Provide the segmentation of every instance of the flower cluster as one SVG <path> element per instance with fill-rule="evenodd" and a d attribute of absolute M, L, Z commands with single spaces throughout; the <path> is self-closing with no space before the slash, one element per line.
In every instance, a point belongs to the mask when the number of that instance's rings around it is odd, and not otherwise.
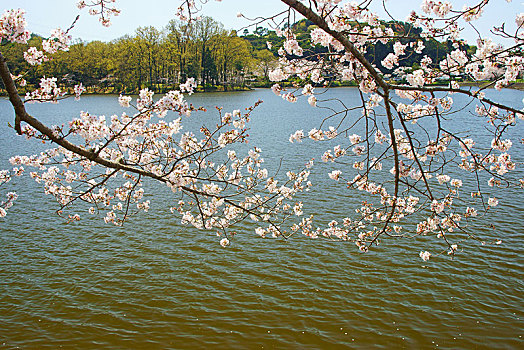
<path fill-rule="evenodd" d="M 11 42 L 25 44 L 29 40 L 30 36 L 30 32 L 25 28 L 27 23 L 24 17 L 25 11 L 21 9 L 12 9 L 10 10 L 6 10 L 0 18 L 0 41 L 6 40 L 7 42 Z"/>
<path fill-rule="evenodd" d="M 92 0 L 90 1 L 82 0 L 77 3 L 77 7 L 80 9 L 87 7 L 89 7 L 89 14 L 95 16 L 99 16 L 99 19 L 102 25 L 108 27 L 111 25 L 110 17 L 119 15 L 121 11 L 114 6 L 110 5 L 116 1 L 114 0 Z"/>
<path fill-rule="evenodd" d="M 41 51 L 39 50 L 35 47 L 31 47 L 25 52 L 24 53 L 24 59 L 31 65 L 39 65 L 48 60 L 47 56 Z"/>
<path fill-rule="evenodd" d="M 442 18 L 448 15 L 452 8 L 452 4 L 447 1 L 441 2 L 443 1 L 423 0 L 423 2 L 421 6 L 421 8 L 426 14 L 430 14 L 432 13 L 436 15 L 438 17 Z"/>
<path fill-rule="evenodd" d="M 8 210 L 12 207 L 18 196 L 16 192 L 6 192 L 6 200 L 0 202 L 0 219 L 6 216 Z M 7 170 L 0 170 L 0 188 L 4 186 L 6 183 L 10 182 L 13 176 L 21 176 L 24 172 L 24 167 L 16 167 L 12 169 L 12 173 Z"/>
<path fill-rule="evenodd" d="M 31 92 L 28 92 L 25 97 L 26 102 L 30 103 L 39 102 L 48 102 L 57 103 L 59 98 L 66 94 L 58 87 L 56 82 L 58 78 L 44 78 L 46 77 L 40 79 L 40 88 Z"/>
<path fill-rule="evenodd" d="M 69 51 L 69 43 L 73 37 L 59 28 L 58 28 L 51 31 L 51 36 L 46 40 L 42 41 L 42 46 L 45 51 L 51 54 L 55 53 L 60 50 L 63 51 Z"/>

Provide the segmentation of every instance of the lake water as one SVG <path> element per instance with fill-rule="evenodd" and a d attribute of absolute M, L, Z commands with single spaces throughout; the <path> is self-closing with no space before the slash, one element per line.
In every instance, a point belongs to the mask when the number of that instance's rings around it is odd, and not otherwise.
<path fill-rule="evenodd" d="M 169 196 L 152 187 L 153 210 L 133 218 L 122 227 L 106 226 L 101 218 L 89 218 L 73 224 L 66 224 L 55 215 L 57 205 L 28 177 L 12 180 L 20 196 L 6 218 L 0 220 L 0 348 L 40 349 L 45 348 L 163 349 L 170 348 L 449 348 L 524 348 L 524 263 L 523 259 L 524 225 L 522 190 L 507 191 L 492 220 L 498 232 L 478 232 L 490 238 L 503 237 L 503 244 L 494 246 L 468 241 L 454 260 L 442 255 L 424 263 L 418 256 L 419 250 L 431 248 L 430 239 L 388 240 L 366 254 L 360 253 L 353 243 L 315 241 L 300 237 L 287 240 L 260 239 L 249 229 L 236 236 L 231 246 L 222 249 L 215 234 L 182 226 L 164 205 Z M 326 111 L 318 111 L 304 103 L 292 105 L 284 102 L 265 89 L 248 92 L 192 95 L 190 102 L 207 107 L 224 106 L 226 112 L 251 105 L 260 98 L 265 101 L 252 115 L 250 144 L 262 147 L 268 168 L 274 167 L 284 157 L 283 168 L 302 166 L 310 156 L 319 158 L 324 147 L 317 144 L 295 145 L 288 142 L 289 135 L 296 130 L 318 127 Z M 78 115 L 79 110 L 108 115 L 122 112 L 115 96 L 87 96 L 78 101 L 67 100 L 58 105 L 29 105 L 29 111 L 49 124 L 63 123 Z M 337 190 L 330 181 L 312 190 L 305 213 L 325 213 L 342 219 L 356 201 L 355 193 Z M 37 141 L 25 141 L 6 126 L 13 121 L 12 109 L 6 100 L 0 100 L 1 160 L 2 169 L 8 167 L 7 159 L 14 154 L 31 154 L 43 148 Z M 488 93 L 521 109 L 523 93 L 515 90 Z M 341 99 L 349 104 L 357 97 L 357 90 L 350 88 L 333 89 L 324 97 Z M 520 162 L 524 160 L 523 146 L 514 141 L 513 158 Z M 211 116 L 196 113 L 187 122 L 194 127 Z M 456 118 L 473 129 L 479 127 L 466 121 L 471 117 L 465 110 Z M 512 133 L 518 141 L 524 133 L 521 120 Z M 328 168 L 322 166 L 313 176 L 325 176 Z"/>

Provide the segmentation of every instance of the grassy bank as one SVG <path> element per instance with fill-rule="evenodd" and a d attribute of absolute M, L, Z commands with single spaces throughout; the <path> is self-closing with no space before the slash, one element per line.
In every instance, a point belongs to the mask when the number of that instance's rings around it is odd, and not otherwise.
<path fill-rule="evenodd" d="M 494 88 L 495 83 L 494 82 L 486 81 L 465 81 L 459 83 L 461 87 L 469 87 L 474 86 L 472 87 L 487 88 Z M 511 83 L 507 86 L 504 88 L 509 88 L 519 90 L 524 90 L 524 80 L 520 79 L 516 81 Z"/>

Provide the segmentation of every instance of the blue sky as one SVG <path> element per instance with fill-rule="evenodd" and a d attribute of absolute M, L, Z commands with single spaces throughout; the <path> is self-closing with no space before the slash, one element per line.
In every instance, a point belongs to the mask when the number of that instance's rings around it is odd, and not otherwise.
<path fill-rule="evenodd" d="M 86 10 L 79 11 L 76 6 L 76 0 L 6 0 L 2 0 L 3 9 L 18 7 L 26 10 L 26 17 L 31 31 L 42 35 L 47 36 L 51 29 L 56 27 L 67 28 L 79 12 L 82 16 L 72 33 L 73 37 L 82 39 L 87 41 L 96 40 L 110 41 L 126 34 L 132 34 L 137 27 L 151 25 L 161 29 L 169 20 L 173 18 L 177 7 L 180 2 L 176 0 L 117 0 L 117 7 L 122 10 L 121 15 L 113 18 L 111 27 L 105 28 L 100 25 L 95 17 L 89 16 Z M 203 8 L 203 14 L 210 16 L 223 23 L 226 28 L 233 29 L 239 29 L 249 24 L 247 20 L 237 17 L 237 13 L 241 12 L 250 17 L 267 16 L 274 14 L 285 8 L 279 0 L 223 0 L 219 2 L 210 0 Z M 496 25 L 506 22 L 506 28 L 515 28 L 515 15 L 524 11 L 524 3 L 520 0 L 514 0 L 509 4 L 504 0 L 491 0 L 482 19 L 477 21 L 478 25 L 484 32 Z M 386 3 L 391 13 L 395 18 L 404 20 L 412 9 L 419 11 L 421 0 L 387 0 Z M 464 3 L 471 5 L 476 3 L 476 0 L 450 0 L 454 7 L 461 9 Z M 474 40 L 475 32 L 465 24 L 465 36 L 468 41 Z M 380 1 L 375 1 L 374 10 L 380 14 L 384 13 Z"/>

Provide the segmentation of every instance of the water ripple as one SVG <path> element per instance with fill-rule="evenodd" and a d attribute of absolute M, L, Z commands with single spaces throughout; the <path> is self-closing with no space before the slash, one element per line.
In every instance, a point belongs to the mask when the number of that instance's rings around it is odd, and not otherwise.
<path fill-rule="evenodd" d="M 416 255 L 417 248 L 424 249 L 425 239 L 384 242 L 369 254 L 360 254 L 351 243 L 314 241 L 297 236 L 289 241 L 261 239 L 252 233 L 252 224 L 238 227 L 247 234 L 239 235 L 227 249 L 219 247 L 216 236 L 181 226 L 165 208 L 134 219 L 122 228 L 107 226 L 97 219 L 66 225 L 57 221 L 49 201 L 32 182 L 22 186 L 20 199 L 0 225 L 0 348 L 159 348 L 356 348 L 523 348 L 524 291 L 522 202 L 518 193 L 511 193 L 514 199 L 493 219 L 499 231 L 480 233 L 504 241 L 500 246 L 472 244 L 452 261 L 443 256 L 424 264 Z M 313 212 L 327 212 L 337 217 L 342 209 L 349 211 L 365 197 L 340 195 L 319 187 L 313 191 Z M 278 131 L 284 139 L 302 122 L 316 126 L 317 120 L 305 120 L 306 113 L 283 116 L 284 102 L 261 106 L 260 115 L 253 114 L 254 129 L 268 125 L 261 115 L 275 117 L 275 125 L 285 117 L 287 121 Z M 196 104 L 225 105 L 227 111 L 257 98 L 250 93 L 236 94 L 194 96 Z M 114 98 L 89 96 L 84 101 L 100 109 L 116 108 Z M 0 145 L 15 152 L 25 150 L 26 144 L 11 138 L 0 139 Z M 287 165 L 302 164 L 309 153 L 300 148 L 295 159 L 286 160 Z M 270 154 L 279 154 L 278 142 L 261 147 Z M 337 89 L 334 94 L 355 94 L 353 89 Z M 79 108 L 65 100 L 64 106 L 75 110 Z M 256 91 L 267 98 L 269 91 Z M 1 101 L 0 113 L 8 106 Z"/>

